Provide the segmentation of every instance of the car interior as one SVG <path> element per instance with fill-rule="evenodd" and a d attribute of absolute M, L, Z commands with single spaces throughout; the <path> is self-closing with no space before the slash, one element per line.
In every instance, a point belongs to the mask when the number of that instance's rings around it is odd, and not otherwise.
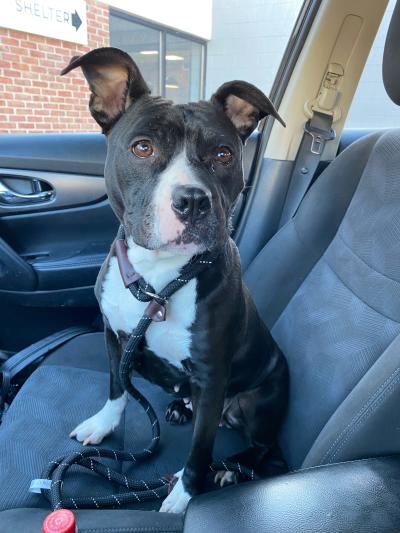
<path fill-rule="evenodd" d="M 116 509 L 75 509 L 79 532 L 248 532 L 345 532 L 400 531 L 400 436 L 399 429 L 400 369 L 400 129 L 346 129 L 346 119 L 363 70 L 388 3 L 384 0 L 307 0 L 302 7 L 270 95 L 287 125 L 285 129 L 272 120 L 265 120 L 247 142 L 244 155 L 245 188 L 234 213 L 234 237 L 240 252 L 244 278 L 260 313 L 288 361 L 290 376 L 289 406 L 278 440 L 288 472 L 284 474 L 209 491 L 192 499 L 185 514 L 157 513 L 161 501 L 143 502 Z M 6 364 L 23 351 L 29 362 L 9 385 L 0 430 L 0 532 L 36 532 L 51 509 L 45 496 L 28 491 L 31 483 L 53 459 L 80 450 L 81 444 L 67 437 L 73 426 L 102 407 L 108 392 L 108 367 L 99 308 L 94 296 L 94 281 L 119 227 L 107 201 L 103 175 L 107 144 L 100 133 L 0 135 L 0 357 Z M 150 480 L 179 470 L 189 450 L 192 425 L 170 426 L 163 415 L 171 398 L 159 388 L 135 376 L 135 383 L 155 409 L 161 424 L 161 450 L 148 461 L 135 465 L 118 462 L 118 472 Z M 119 428 L 102 442 L 101 447 L 131 451 L 144 448 L 152 432 L 141 406 L 131 400 Z M 400 0 L 394 10 L 387 35 L 382 66 L 382 82 L 391 101 L 400 106 Z M 74 496 L 124 491 L 89 471 L 74 467 L 65 481 L 64 493 Z M 228 428 L 219 428 L 214 453 L 215 459 L 223 459 L 246 447 L 242 437 Z M 335 138 L 323 138 L 322 127 L 306 132 L 305 127 L 317 112 L 329 117 L 327 130 L 334 129 Z M 8 374 L 0 367 L 3 385 Z M 115 469 L 115 461 L 104 461 Z"/>

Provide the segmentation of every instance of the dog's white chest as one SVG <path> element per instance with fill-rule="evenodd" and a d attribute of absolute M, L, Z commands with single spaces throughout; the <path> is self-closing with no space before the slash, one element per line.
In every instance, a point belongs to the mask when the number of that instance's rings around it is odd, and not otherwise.
<path fill-rule="evenodd" d="M 166 321 L 162 322 L 152 322 L 146 333 L 146 341 L 149 348 L 158 356 L 166 359 L 180 369 L 182 360 L 190 357 L 191 334 L 190 327 L 194 321 L 196 309 L 196 279 L 192 279 L 171 297 L 167 305 Z M 114 332 L 122 331 L 127 334 L 131 333 L 138 323 L 148 303 L 138 301 L 124 285 L 120 273 L 116 257 L 112 257 L 103 282 L 101 300 L 101 308 Z M 153 270 L 145 275 L 145 279 L 158 291 L 178 275 L 179 269 L 168 274 L 162 270 L 157 272 L 157 264 Z"/>

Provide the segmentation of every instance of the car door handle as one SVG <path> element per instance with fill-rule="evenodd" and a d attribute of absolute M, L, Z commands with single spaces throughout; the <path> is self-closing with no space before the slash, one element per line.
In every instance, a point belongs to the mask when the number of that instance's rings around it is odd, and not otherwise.
<path fill-rule="evenodd" d="M 49 190 L 34 192 L 27 194 L 23 194 L 12 190 L 0 181 L 0 204 L 9 206 L 10 205 L 18 205 L 35 204 L 43 202 L 48 201 L 54 198 L 54 190 Z"/>

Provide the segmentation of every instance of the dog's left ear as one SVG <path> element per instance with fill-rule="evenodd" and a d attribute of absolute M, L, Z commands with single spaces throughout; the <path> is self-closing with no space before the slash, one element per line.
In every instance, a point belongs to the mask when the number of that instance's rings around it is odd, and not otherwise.
<path fill-rule="evenodd" d="M 66 74 L 77 67 L 81 68 L 92 93 L 89 102 L 89 109 L 93 117 L 102 128 L 103 133 L 107 133 L 128 107 L 140 97 L 150 92 L 136 64 L 127 52 L 111 47 L 106 47 L 93 50 L 84 55 L 73 57 L 68 66 L 62 70 L 61 75 Z"/>
<path fill-rule="evenodd" d="M 224 84 L 211 96 L 211 103 L 222 109 L 234 125 L 243 141 L 243 143 L 257 126 L 258 122 L 268 114 L 276 118 L 283 126 L 287 126 L 278 113 L 271 101 L 258 89 L 253 85 L 244 81 L 232 81 Z"/>

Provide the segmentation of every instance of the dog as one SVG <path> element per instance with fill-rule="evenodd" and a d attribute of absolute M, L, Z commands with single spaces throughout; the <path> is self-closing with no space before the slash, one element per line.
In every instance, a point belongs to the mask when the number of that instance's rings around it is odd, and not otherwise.
<path fill-rule="evenodd" d="M 169 392 L 190 397 L 193 407 L 194 428 L 190 454 L 183 469 L 177 473 L 175 486 L 163 503 L 160 511 L 180 513 L 184 511 L 190 499 L 201 492 L 210 463 L 217 429 L 220 423 L 242 431 L 252 445 L 235 460 L 256 464 L 260 461 L 274 441 L 287 405 L 288 374 L 286 361 L 258 314 L 249 293 L 242 280 L 239 253 L 230 235 L 230 221 L 233 207 L 244 186 L 242 163 L 243 144 L 264 116 L 271 115 L 285 125 L 270 100 L 254 86 L 244 81 L 234 81 L 223 84 L 208 101 L 178 105 L 159 97 L 152 96 L 137 66 L 128 54 L 116 48 L 100 48 L 73 59 L 61 74 L 81 68 L 91 91 L 89 110 L 107 138 L 105 181 L 110 204 L 125 231 L 128 258 L 137 273 L 158 292 L 178 276 L 182 268 L 195 256 L 206 251 L 217 252 L 213 263 L 174 294 L 168 302 L 166 320 L 150 326 L 146 333 L 143 349 L 135 365 L 143 377 L 159 385 Z M 104 319 L 106 345 L 110 363 L 110 391 L 108 400 L 99 412 L 76 427 L 70 435 L 84 444 L 98 444 L 118 425 L 128 400 L 119 380 L 119 362 L 128 338 L 140 319 L 147 304 L 135 299 L 123 282 L 113 246 L 100 271 L 95 290 Z M 178 398 L 170 406 L 166 416 L 172 421 L 182 422 L 190 416 L 190 405 Z M 233 480 L 228 474 L 217 474 L 217 481 L 222 485 Z"/>

